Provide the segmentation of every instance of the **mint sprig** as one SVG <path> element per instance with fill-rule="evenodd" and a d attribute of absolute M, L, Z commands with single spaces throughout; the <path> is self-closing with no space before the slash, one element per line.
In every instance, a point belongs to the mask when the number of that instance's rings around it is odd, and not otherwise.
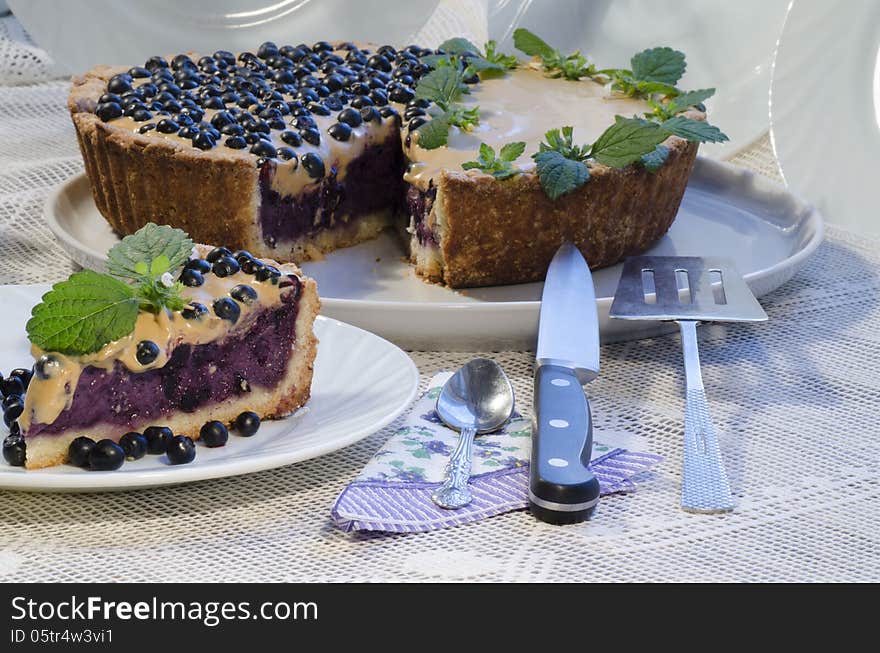
<path fill-rule="evenodd" d="M 497 41 L 491 40 L 486 43 L 482 52 L 475 44 L 462 37 L 456 37 L 443 42 L 438 48 L 446 54 L 439 54 L 427 55 L 421 58 L 421 62 L 433 68 L 445 65 L 454 66 L 456 58 L 462 61 L 465 66 L 470 66 L 481 78 L 496 77 L 504 74 L 506 70 L 517 67 L 518 63 L 516 57 L 512 55 L 506 55 L 497 51 Z"/>
<path fill-rule="evenodd" d="M 477 160 L 463 163 L 462 168 L 466 170 L 478 169 L 500 180 L 507 179 L 516 175 L 522 171 L 512 164 L 525 151 L 526 142 L 512 142 L 504 145 L 496 156 L 495 149 L 485 143 L 481 143 Z"/>
<path fill-rule="evenodd" d="M 545 135 L 546 142 L 539 143 L 539 152 L 532 156 L 536 163 L 536 170 L 542 188 L 551 200 L 555 200 L 564 195 L 584 185 L 590 178 L 590 171 L 585 162 L 590 157 L 590 147 L 573 145 L 573 129 L 570 125 L 561 128 L 548 131 Z"/>
<path fill-rule="evenodd" d="M 558 50 L 552 47 L 539 37 L 525 28 L 520 28 L 514 31 L 514 46 L 528 56 L 540 58 L 544 71 L 552 78 L 563 78 L 576 81 L 583 77 L 592 76 L 595 72 L 595 68 L 578 50 L 569 55 L 564 55 Z"/>
<path fill-rule="evenodd" d="M 419 146 L 425 149 L 434 149 L 447 144 L 449 127 L 455 125 L 466 131 L 471 131 L 479 122 L 480 110 L 478 106 L 467 108 L 457 102 L 463 93 L 467 93 L 468 89 L 463 80 L 472 73 L 470 65 L 463 70 L 457 61 L 440 65 L 421 79 L 415 90 L 415 98 L 430 100 L 440 112 L 434 112 L 430 120 L 416 129 Z"/>
<path fill-rule="evenodd" d="M 157 313 L 163 310 L 182 310 L 187 303 L 181 295 L 183 286 L 172 274 L 191 256 L 193 241 L 181 230 L 150 223 L 134 234 L 127 236 L 108 252 L 108 268 L 112 274 L 102 274 L 87 270 L 74 274 L 67 280 L 54 285 L 34 309 L 26 328 L 30 341 L 44 350 L 73 355 L 89 354 L 98 351 L 108 343 L 130 334 L 134 330 L 139 310 Z"/>
<path fill-rule="evenodd" d="M 96 352 L 108 343 L 131 333 L 134 329 L 138 313 L 138 300 L 132 286 L 109 275 L 86 270 L 71 275 L 68 280 L 57 283 L 43 297 L 41 303 L 35 306 L 26 327 L 30 341 L 45 351 L 76 355 Z"/>

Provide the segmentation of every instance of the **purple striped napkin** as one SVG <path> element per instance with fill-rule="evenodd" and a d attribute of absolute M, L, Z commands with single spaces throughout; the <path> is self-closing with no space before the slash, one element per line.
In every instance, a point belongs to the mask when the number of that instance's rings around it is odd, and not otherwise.
<path fill-rule="evenodd" d="M 405 422 L 374 456 L 357 478 L 342 491 L 331 509 L 331 516 L 335 524 L 344 531 L 421 532 L 467 523 L 527 506 L 528 476 L 531 436 L 530 422 L 517 413 L 500 432 L 479 436 L 475 441 L 470 489 L 473 496 L 472 504 L 457 510 L 441 509 L 432 502 L 431 494 L 442 482 L 447 462 L 458 441 L 458 433 L 444 426 L 434 410 L 436 398 L 451 372 L 443 372 L 433 377 L 426 392 L 414 405 Z M 627 450 L 619 446 L 619 437 L 613 434 L 596 433 L 591 469 L 598 478 L 603 495 L 634 490 L 633 476 L 652 467 L 663 459 L 657 455 Z"/>

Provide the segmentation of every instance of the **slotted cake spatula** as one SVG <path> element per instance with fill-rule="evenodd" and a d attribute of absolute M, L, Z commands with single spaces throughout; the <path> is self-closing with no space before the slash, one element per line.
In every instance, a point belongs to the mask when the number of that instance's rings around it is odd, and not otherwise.
<path fill-rule="evenodd" d="M 734 505 L 717 438 L 710 414 L 701 375 L 696 324 L 705 321 L 732 322 L 755 322 L 767 320 L 767 315 L 731 262 L 716 258 L 644 256 L 625 260 L 621 278 L 610 311 L 610 317 L 619 319 L 677 321 L 681 331 L 686 384 L 685 438 L 683 452 L 682 509 L 692 512 L 708 513 L 730 511 Z"/>

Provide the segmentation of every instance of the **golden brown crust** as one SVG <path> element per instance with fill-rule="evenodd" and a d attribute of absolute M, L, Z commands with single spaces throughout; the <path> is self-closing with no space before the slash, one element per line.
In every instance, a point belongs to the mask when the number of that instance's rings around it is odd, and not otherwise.
<path fill-rule="evenodd" d="M 676 216 L 697 152 L 697 146 L 677 138 L 667 141 L 671 153 L 664 166 L 655 174 L 633 165 L 619 170 L 596 165 L 589 183 L 554 201 L 546 197 L 534 172 L 499 182 L 490 176 L 445 171 L 440 178 L 434 207 L 441 232 L 442 271 L 436 264 L 417 271 L 430 280 L 456 288 L 528 282 L 543 279 L 552 256 L 563 241 L 570 240 L 581 250 L 592 268 L 605 267 L 648 248 L 668 230 Z"/>

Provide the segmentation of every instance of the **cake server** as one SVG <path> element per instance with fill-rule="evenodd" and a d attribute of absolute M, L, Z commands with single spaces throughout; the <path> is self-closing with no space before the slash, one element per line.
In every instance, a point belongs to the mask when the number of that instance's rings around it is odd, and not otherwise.
<path fill-rule="evenodd" d="M 556 524 L 580 522 L 588 518 L 598 501 L 600 490 L 598 481 L 588 468 L 592 450 L 592 422 L 589 403 L 582 386 L 593 380 L 599 372 L 599 334 L 595 294 L 590 270 L 579 250 L 570 243 L 564 243 L 555 254 L 547 273 L 541 302 L 534 386 L 534 401 L 529 491 L 530 510 L 539 520 Z"/>
<path fill-rule="evenodd" d="M 686 396 L 681 503 L 683 509 L 690 512 L 709 513 L 730 511 L 734 505 L 717 438 L 709 410 L 700 370 L 696 324 L 703 321 L 756 322 L 767 320 L 767 315 L 731 262 L 715 258 L 643 256 L 625 260 L 621 277 L 610 311 L 611 318 L 676 321 L 681 329 L 686 385 Z"/>

